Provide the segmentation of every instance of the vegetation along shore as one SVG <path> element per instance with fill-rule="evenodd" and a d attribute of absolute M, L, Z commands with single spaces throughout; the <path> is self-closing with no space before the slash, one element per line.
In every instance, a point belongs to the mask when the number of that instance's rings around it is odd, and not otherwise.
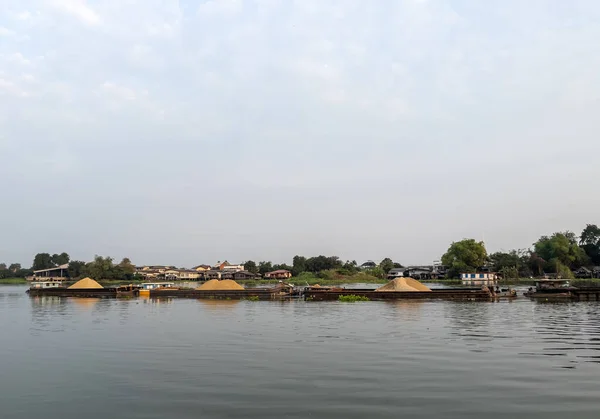
<path fill-rule="evenodd" d="M 377 263 L 369 261 L 359 265 L 356 261 L 342 260 L 336 256 L 320 256 L 308 257 L 296 255 L 290 264 L 285 263 L 275 264 L 270 261 L 246 261 L 239 265 L 232 265 L 227 262 L 195 266 L 189 269 L 170 266 L 136 266 L 126 257 L 116 264 L 112 257 L 97 256 L 90 262 L 72 260 L 67 252 L 57 254 L 37 253 L 30 268 L 24 268 L 18 263 L 0 263 L 0 284 L 23 284 L 37 272 L 48 277 L 48 270 L 67 279 L 87 277 L 109 284 L 157 280 L 200 280 L 230 276 L 237 275 L 233 279 L 244 279 L 247 284 L 271 283 L 290 278 L 298 285 L 334 285 L 352 283 L 381 283 L 392 275 L 413 277 L 430 282 L 443 281 L 450 284 L 455 283 L 462 273 L 477 272 L 496 272 L 503 281 L 515 284 L 529 284 L 534 277 L 555 276 L 570 279 L 580 279 L 580 283 L 595 284 L 600 276 L 600 228 L 594 224 L 588 224 L 579 236 L 569 231 L 542 236 L 529 248 L 500 251 L 489 254 L 483 242 L 472 239 L 465 239 L 452 243 L 437 263 L 424 267 L 405 265 L 388 257 Z"/>

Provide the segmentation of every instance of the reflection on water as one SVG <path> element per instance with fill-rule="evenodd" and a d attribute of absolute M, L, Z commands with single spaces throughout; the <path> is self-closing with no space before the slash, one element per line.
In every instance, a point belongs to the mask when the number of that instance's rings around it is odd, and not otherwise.
<path fill-rule="evenodd" d="M 243 301 L 239 300 L 221 300 L 217 299 L 213 300 L 209 299 L 198 299 L 197 301 L 206 309 L 210 311 L 224 311 L 222 310 L 228 311 L 233 309 L 237 306 Z"/>
<path fill-rule="evenodd" d="M 80 419 L 84 410 L 86 419 L 125 418 L 395 418 L 399 417 L 434 418 L 526 417 L 530 418 L 597 417 L 598 375 L 600 371 L 600 303 L 540 304 L 521 298 L 514 302 L 387 301 L 358 303 L 283 301 L 256 301 L 175 299 L 78 299 L 25 296 L 25 287 L 0 287 L 1 366 L 0 401 L 3 419 L 25 419 L 49 414 L 62 419 Z"/>

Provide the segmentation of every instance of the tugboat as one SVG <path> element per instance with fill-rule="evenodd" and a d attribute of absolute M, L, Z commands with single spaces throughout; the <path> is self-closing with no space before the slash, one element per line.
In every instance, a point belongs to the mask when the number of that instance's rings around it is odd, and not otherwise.
<path fill-rule="evenodd" d="M 531 288 L 523 294 L 527 297 L 538 299 L 572 299 L 574 296 L 572 292 L 575 288 L 570 286 L 569 280 L 557 278 L 558 279 L 540 279 L 535 282 L 535 290 Z"/>

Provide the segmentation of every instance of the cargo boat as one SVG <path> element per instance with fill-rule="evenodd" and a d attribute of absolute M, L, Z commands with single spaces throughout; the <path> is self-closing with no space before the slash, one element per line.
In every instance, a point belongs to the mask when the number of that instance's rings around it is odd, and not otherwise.
<path fill-rule="evenodd" d="M 127 285 L 116 286 L 105 288 L 101 287 L 97 288 L 76 288 L 66 287 L 63 282 L 49 281 L 35 281 L 26 292 L 31 296 L 46 296 L 69 297 L 92 298 L 110 298 L 132 296 L 137 295 L 137 287 L 131 284 Z"/>
<path fill-rule="evenodd" d="M 154 298 L 166 297 L 183 298 L 208 299 L 244 299 L 257 298 L 260 300 L 269 300 L 290 298 L 297 295 L 291 285 L 282 283 L 270 288 L 247 288 L 239 290 L 211 290 L 189 289 L 178 289 L 174 288 L 152 289 L 149 292 L 149 297 Z"/>
<path fill-rule="evenodd" d="M 473 301 L 490 301 L 494 298 L 489 289 L 475 288 L 463 288 L 433 289 L 430 291 L 379 291 L 372 289 L 355 289 L 318 287 L 308 287 L 304 289 L 304 295 L 306 300 L 319 301 L 327 301 L 338 300 L 340 296 L 349 296 L 351 295 L 365 297 L 371 300 L 423 299 L 439 299 L 450 300 Z"/>
<path fill-rule="evenodd" d="M 531 288 L 522 295 L 540 301 L 600 301 L 600 287 L 577 287 L 571 286 L 569 280 L 565 279 L 540 279 L 535 282 L 535 289 Z"/>

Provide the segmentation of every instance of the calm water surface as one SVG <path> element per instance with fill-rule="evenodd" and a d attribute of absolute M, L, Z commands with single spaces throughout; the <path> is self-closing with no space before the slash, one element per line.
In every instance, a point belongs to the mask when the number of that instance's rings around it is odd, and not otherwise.
<path fill-rule="evenodd" d="M 539 304 L 525 300 L 496 303 L 418 302 L 411 301 L 351 303 L 217 301 L 179 300 L 104 300 L 29 298 L 23 286 L 0 286 L 0 418 L 5 419 L 46 417 L 66 419 L 145 418 L 479 418 L 519 417 L 534 418 L 600 418 L 600 303 Z"/>

